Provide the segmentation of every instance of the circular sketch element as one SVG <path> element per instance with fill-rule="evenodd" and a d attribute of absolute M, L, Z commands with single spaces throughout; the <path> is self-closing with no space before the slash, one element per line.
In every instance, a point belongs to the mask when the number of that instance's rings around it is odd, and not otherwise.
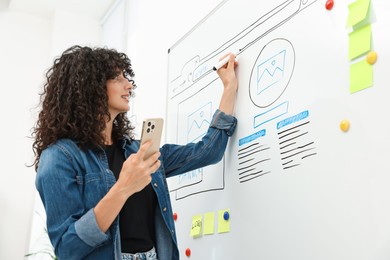
<path fill-rule="evenodd" d="M 283 93 L 287 87 L 293 73 L 295 62 L 295 53 L 292 45 L 287 39 L 275 39 L 264 46 L 256 60 L 251 73 L 249 85 L 249 94 L 252 101 L 257 107 L 267 107 L 273 104 Z"/>

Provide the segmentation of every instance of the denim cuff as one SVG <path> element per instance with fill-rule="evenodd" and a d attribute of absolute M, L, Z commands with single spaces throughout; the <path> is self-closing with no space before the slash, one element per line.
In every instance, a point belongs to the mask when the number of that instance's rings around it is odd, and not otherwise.
<path fill-rule="evenodd" d="M 234 116 L 226 114 L 222 111 L 218 109 L 217 109 L 213 116 L 210 126 L 211 127 L 223 130 L 225 130 L 228 136 L 231 136 L 234 132 L 237 124 L 237 120 Z"/>
<path fill-rule="evenodd" d="M 77 234 L 80 238 L 82 240 L 87 244 L 90 246 L 94 247 L 104 242 L 110 238 L 109 234 L 108 236 L 109 231 L 107 231 L 107 234 L 101 231 L 97 224 L 96 218 L 94 213 L 93 208 L 92 208 L 75 223 L 75 229 Z"/>

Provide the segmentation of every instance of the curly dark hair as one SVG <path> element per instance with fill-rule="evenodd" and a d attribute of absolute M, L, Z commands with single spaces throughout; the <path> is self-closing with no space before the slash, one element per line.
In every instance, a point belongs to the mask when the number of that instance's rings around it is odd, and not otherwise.
<path fill-rule="evenodd" d="M 96 148 L 104 145 L 103 131 L 107 121 L 111 119 L 108 109 L 108 99 L 106 85 L 107 80 L 113 79 L 121 73 L 133 84 L 133 89 L 136 87 L 132 78 L 134 74 L 130 60 L 126 54 L 118 52 L 114 49 L 82 47 L 75 45 L 64 51 L 60 57 L 55 60 L 53 65 L 46 73 L 46 82 L 40 95 L 40 102 L 42 106 L 38 119 L 32 133 L 34 139 L 33 146 L 35 157 L 34 165 L 37 170 L 41 152 L 60 138 L 69 138 L 77 142 L 82 149 Z M 133 128 L 125 113 L 121 113 L 114 120 L 112 135 L 114 141 L 121 139 L 126 135 L 133 139 Z"/>

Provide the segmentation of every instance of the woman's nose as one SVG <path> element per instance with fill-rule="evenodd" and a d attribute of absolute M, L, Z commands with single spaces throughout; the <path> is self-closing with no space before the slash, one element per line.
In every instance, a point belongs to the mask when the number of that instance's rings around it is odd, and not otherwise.
<path fill-rule="evenodd" d="M 130 90 L 133 89 L 133 85 L 131 81 L 127 81 L 126 85 L 126 89 Z"/>

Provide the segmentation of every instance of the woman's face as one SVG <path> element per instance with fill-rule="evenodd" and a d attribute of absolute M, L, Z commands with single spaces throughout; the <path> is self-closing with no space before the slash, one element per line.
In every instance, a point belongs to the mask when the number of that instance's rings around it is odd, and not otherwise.
<path fill-rule="evenodd" d="M 108 107 L 110 115 L 111 113 L 111 118 L 115 118 L 118 114 L 129 111 L 130 107 L 129 103 L 130 99 L 131 93 L 133 86 L 126 77 L 125 78 L 122 72 L 113 79 L 108 80 L 107 83 Z"/>

